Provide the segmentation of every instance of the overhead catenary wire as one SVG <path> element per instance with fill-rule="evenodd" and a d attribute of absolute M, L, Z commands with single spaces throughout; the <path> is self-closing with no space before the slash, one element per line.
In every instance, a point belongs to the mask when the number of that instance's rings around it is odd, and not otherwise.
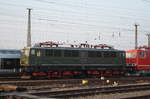
<path fill-rule="evenodd" d="M 38 7 L 36 8 L 41 10 L 43 8 L 38 8 Z M 135 12 L 137 10 L 132 10 Z M 128 8 L 127 11 L 130 11 Z M 134 19 L 135 17 L 134 16 L 136 15 L 133 15 Z M 42 10 L 46 10 L 48 9 L 44 9 Z M 62 12 L 62 10 L 59 11 Z M 145 16 L 142 17 L 145 18 Z M 110 8 L 113 9 L 115 8 Z M 101 11 L 103 11 L 102 9 Z M 57 2 L 56 1 L 56 3 L 57 3 Z M 51 8 L 51 10 L 52 10 L 52 9 Z M 99 9 L 98 10 L 99 12 Z M 57 11 L 58 11 L 58 10 L 57 9 Z M 70 12 L 71 12 L 71 11 L 70 10 Z M 93 12 L 93 11 L 92 10 L 92 12 Z M 73 11 L 73 13 L 74 13 L 74 12 Z"/>
<path fill-rule="evenodd" d="M 133 13 L 135 9 L 133 11 L 133 8 L 127 9 L 125 8 L 117 9 L 117 7 L 111 8 L 113 7 L 108 7 L 108 10 L 104 10 L 104 6 L 95 6 L 95 4 L 91 3 L 91 4 L 86 1 L 85 3 L 84 1 L 82 2 L 77 4 L 77 3 L 67 2 L 57 1 L 53 1 L 53 3 L 56 2 L 55 4 L 56 6 L 67 7 L 65 8 L 71 7 L 71 9 L 67 10 L 62 8 L 62 9 L 50 7 L 49 8 L 39 7 L 35 5 L 34 8 L 36 8 L 36 9 L 33 14 L 34 18 L 33 16 L 34 23 L 33 21 L 34 26 L 42 26 L 42 25 L 46 28 L 40 27 L 46 30 L 44 31 L 47 32 L 51 32 L 58 33 L 57 37 L 58 36 L 61 34 L 65 34 L 67 32 L 63 29 L 69 29 L 66 31 L 72 32 L 72 36 L 74 36 L 75 32 L 74 30 L 77 30 L 80 26 L 80 32 L 83 36 L 86 32 L 90 34 L 89 35 L 93 34 L 94 35 L 98 33 L 98 32 L 102 32 L 104 40 L 106 37 L 112 38 L 111 37 L 112 32 L 114 32 L 114 38 L 121 37 L 127 37 L 132 38 L 133 34 L 130 33 L 134 31 L 132 28 L 132 24 L 130 27 L 130 23 L 126 25 L 121 26 L 120 24 L 124 24 L 123 21 L 120 21 L 116 18 L 119 18 L 123 20 L 137 20 L 146 21 L 148 24 L 149 19 L 147 15 L 149 13 L 142 12 L 143 15 L 138 16 L 138 14 L 134 19 L 134 14 L 135 16 L 138 11 L 135 11 L 135 14 Z M 32 4 L 15 4 L 15 3 L 11 1 L 5 1 L 7 2 L 2 1 L 7 5 L 8 4 L 9 6 L 9 3 L 11 7 L 16 8 L 11 10 L 12 11 L 20 7 L 22 8 Z M 111 15 L 105 16 L 108 14 L 104 14 L 98 13 L 97 15 L 97 12 L 104 12 L 110 10 L 110 9 L 115 10 L 117 11 L 115 12 L 124 11 L 126 12 L 119 15 Z M 102 17 L 106 16 L 106 19 L 109 19 L 109 21 L 97 21 L 95 16 L 102 16 Z M 142 33 L 147 32 L 149 32 L 148 29 L 149 28 L 145 28 L 140 30 Z M 41 30 L 37 27 L 34 27 L 34 32 L 35 30 L 38 34 L 39 33 L 38 30 Z M 3 20 L 4 25 L 6 25 L 12 20 L 8 21 L 6 19 L 5 23 Z M 8 16 L 13 17 L 17 16 L 10 13 Z M 93 11 L 94 12 L 89 12 L 84 9 L 92 9 L 89 11 Z M 69 15 L 67 18 L 64 13 L 68 13 Z M 9 27 L 12 29 L 13 29 L 11 25 L 8 27 L 4 27 L 4 29 Z M 13 24 L 21 23 L 21 19 L 20 21 L 15 21 L 18 22 Z M 47 33 L 45 33 L 45 36 L 48 37 L 47 35 L 50 35 Z M 44 5 L 49 5 L 49 3 L 44 3 Z M 58 26 L 60 30 L 53 30 L 57 28 L 58 28 Z M 9 33 L 11 31 L 10 29 L 6 31 Z M 109 25 L 110 23 L 114 23 L 114 25 Z M 129 16 L 125 15 L 130 12 Z M 122 35 L 118 36 L 118 32 Z M 54 16 L 58 16 L 57 17 L 55 20 Z M 126 33 L 128 33 L 128 35 L 123 35 Z M 87 19 L 83 19 L 87 17 L 85 16 L 88 16 Z M 82 11 L 80 11 L 77 10 L 82 9 Z M 88 39 L 90 38 L 88 37 L 84 37 Z M 119 23 L 116 21 L 122 22 L 118 24 Z M 8 11 L 8 9 L 4 9 L 7 11 Z M 19 8 L 18 11 L 21 11 Z M 104 24 L 99 24 L 99 23 L 103 23 Z M 47 26 L 50 25 L 50 28 Z M 129 42 L 127 41 L 122 41 L 125 42 Z M 147 11 L 149 10 L 145 10 L 143 11 Z M 21 17 L 19 13 L 19 17 Z M 111 19 L 115 19 L 115 20 L 111 20 Z M 40 23 L 38 22 L 40 19 Z M 0 24 L 2 24 L 1 21 Z M 76 21 L 79 20 L 81 21 Z M 44 0 L 40 0 L 42 1 Z M 64 0 L 66 1 L 68 0 Z"/>

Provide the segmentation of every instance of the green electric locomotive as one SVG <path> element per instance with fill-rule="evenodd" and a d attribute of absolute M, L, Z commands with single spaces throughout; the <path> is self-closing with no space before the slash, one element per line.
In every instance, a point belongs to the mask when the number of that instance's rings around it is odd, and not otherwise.
<path fill-rule="evenodd" d="M 38 77 L 43 76 L 50 78 L 55 77 L 74 76 L 78 76 L 82 75 L 87 76 L 96 76 L 115 75 L 119 75 L 124 73 L 125 65 L 125 51 L 116 50 L 111 47 L 104 45 L 99 45 L 94 46 L 86 44 L 82 44 L 78 46 L 71 45 L 71 47 L 60 47 L 56 44 L 52 43 L 45 44 L 50 45 L 49 47 L 43 47 L 41 46 L 28 48 L 24 48 L 22 52 L 21 61 L 21 65 L 24 69 L 24 72 L 29 75 Z"/>

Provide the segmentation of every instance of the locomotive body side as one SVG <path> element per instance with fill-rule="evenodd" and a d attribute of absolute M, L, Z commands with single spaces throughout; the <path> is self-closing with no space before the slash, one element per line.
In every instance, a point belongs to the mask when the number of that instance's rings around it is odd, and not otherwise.
<path fill-rule="evenodd" d="M 60 71 L 63 72 L 69 71 L 77 72 L 81 72 L 92 73 L 96 71 L 100 75 L 105 72 L 123 72 L 125 67 L 125 51 L 123 51 L 112 49 L 105 49 L 87 48 L 73 48 L 55 47 L 44 48 L 40 47 L 34 47 L 29 49 L 23 50 L 26 51 L 21 59 L 22 63 L 22 66 L 26 67 L 26 70 L 31 73 L 39 72 L 43 72 L 47 74 L 47 73 L 55 71 L 56 72 Z M 25 54 L 26 52 L 26 56 Z"/>
<path fill-rule="evenodd" d="M 29 61 L 29 65 L 32 66 L 66 66 L 115 66 L 124 66 L 125 62 L 125 58 L 124 53 L 123 51 L 114 50 L 110 50 L 92 49 L 74 48 L 31 48 L 30 50 Z"/>

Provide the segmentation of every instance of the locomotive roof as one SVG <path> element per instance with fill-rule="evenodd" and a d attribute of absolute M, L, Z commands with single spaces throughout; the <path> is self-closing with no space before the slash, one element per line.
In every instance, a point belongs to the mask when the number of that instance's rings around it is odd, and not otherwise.
<path fill-rule="evenodd" d="M 143 51 L 150 52 L 150 46 L 141 46 L 136 49 L 127 50 L 126 52 L 136 52 Z"/>
<path fill-rule="evenodd" d="M 137 49 L 132 49 L 134 50 L 128 50 L 125 52 L 140 52 L 141 51 L 150 52 L 150 50 Z"/>
<path fill-rule="evenodd" d="M 111 49 L 106 49 L 92 48 L 82 48 L 68 47 L 33 47 L 30 49 L 55 49 L 68 50 L 85 50 L 90 51 L 88 50 L 93 51 L 122 51 L 124 50 Z"/>

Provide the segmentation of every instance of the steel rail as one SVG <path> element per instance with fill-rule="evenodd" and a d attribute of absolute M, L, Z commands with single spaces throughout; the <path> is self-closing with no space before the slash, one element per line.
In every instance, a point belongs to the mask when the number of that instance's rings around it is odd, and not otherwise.
<path fill-rule="evenodd" d="M 145 84 L 143 85 L 127 85 L 123 86 L 109 87 L 95 88 L 79 89 L 75 90 L 71 90 L 55 91 L 41 91 L 33 93 L 31 92 L 30 94 L 34 95 L 43 96 L 47 96 L 51 98 L 62 98 L 73 97 L 86 96 L 100 94 L 100 93 L 103 94 L 118 93 L 128 92 L 133 91 L 148 90 L 150 90 L 150 84 Z"/>
<path fill-rule="evenodd" d="M 10 93 L 12 92 L 7 93 L 3 92 L 0 96 L 14 95 L 17 96 L 24 97 L 31 99 L 32 99 L 31 97 L 34 97 L 32 98 L 35 99 L 40 99 L 44 98 L 42 99 L 62 98 L 76 97 L 85 96 L 89 96 L 101 94 L 108 94 L 112 93 L 110 94 L 120 93 L 124 93 L 133 91 L 150 90 L 150 84 L 141 84 L 137 85 L 132 85 L 116 86 L 104 87 L 96 88 L 92 88 L 80 89 L 70 90 L 54 91 L 47 90 L 43 91 L 38 91 L 37 93 L 37 91 L 21 92 L 14 92 Z M 132 98 L 130 99 L 135 99 L 133 98 Z M 45 98 L 42 97 L 47 97 Z M 125 97 L 124 99 L 126 99 Z"/>
<path fill-rule="evenodd" d="M 150 94 L 145 95 L 135 96 L 125 97 L 127 98 L 120 98 L 123 99 L 150 99 Z"/>

